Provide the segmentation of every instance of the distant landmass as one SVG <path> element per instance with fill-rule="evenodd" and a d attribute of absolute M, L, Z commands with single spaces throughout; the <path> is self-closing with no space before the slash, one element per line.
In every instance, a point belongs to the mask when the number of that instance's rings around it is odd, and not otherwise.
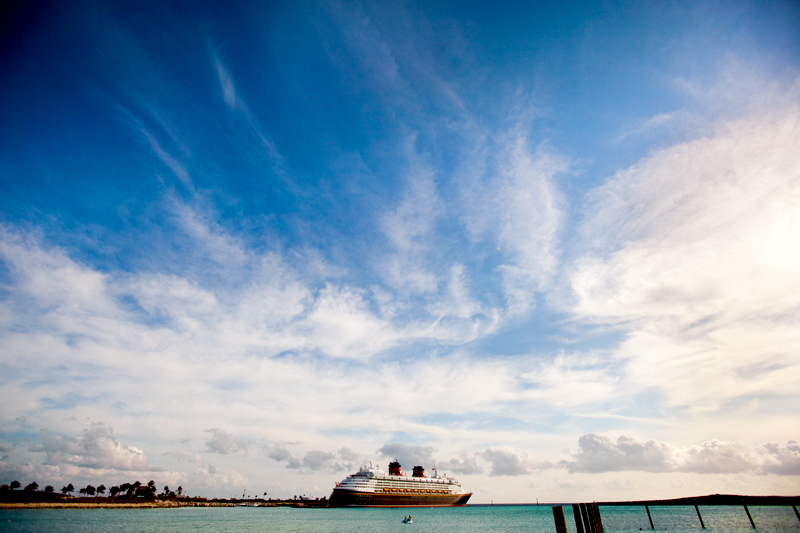
<path fill-rule="evenodd" d="M 597 502 L 598 505 L 611 506 L 650 505 L 656 506 L 659 505 L 760 505 L 764 506 L 781 505 L 800 505 L 800 496 L 752 496 L 717 494 L 712 495 L 656 500 L 621 501 L 609 502 Z"/>

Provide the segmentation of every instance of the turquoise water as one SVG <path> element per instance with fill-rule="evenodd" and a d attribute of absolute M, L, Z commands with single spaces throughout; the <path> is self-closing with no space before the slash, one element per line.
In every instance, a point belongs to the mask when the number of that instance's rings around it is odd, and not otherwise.
<path fill-rule="evenodd" d="M 295 532 L 312 531 L 325 532 L 422 531 L 453 532 L 486 531 L 509 532 L 555 533 L 551 506 L 472 506 L 453 508 L 419 509 L 291 509 L 281 508 L 245 508 L 98 509 L 0 510 L 0 531 L 19 532 L 107 532 L 254 532 L 258 531 Z M 716 533 L 731 531 L 747 532 L 752 530 L 743 507 L 701 506 L 700 510 L 707 529 Z M 601 515 L 607 533 L 651 530 L 644 507 L 601 507 Z M 702 531 L 693 506 L 677 507 L 651 507 L 655 530 L 670 532 Z M 800 532 L 800 523 L 791 507 L 755 507 L 748 507 L 759 532 Z M 571 507 L 565 507 L 569 533 L 576 533 Z M 415 523 L 407 525 L 400 521 L 407 513 L 412 515 Z"/>

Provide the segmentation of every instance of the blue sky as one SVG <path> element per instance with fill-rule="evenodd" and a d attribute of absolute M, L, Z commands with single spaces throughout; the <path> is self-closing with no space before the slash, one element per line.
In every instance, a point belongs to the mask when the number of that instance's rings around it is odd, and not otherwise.
<path fill-rule="evenodd" d="M 399 460 L 456 473 L 478 502 L 664 497 L 711 493 L 796 494 L 800 484 L 798 417 L 800 272 L 800 38 L 800 9 L 792 2 L 513 3 L 311 2 L 147 5 L 87 1 L 11 8 L 2 41 L 0 99 L 0 394 L 0 481 L 110 484 L 149 479 L 210 496 L 267 491 L 274 496 L 326 495 L 334 483 L 367 461 Z"/>

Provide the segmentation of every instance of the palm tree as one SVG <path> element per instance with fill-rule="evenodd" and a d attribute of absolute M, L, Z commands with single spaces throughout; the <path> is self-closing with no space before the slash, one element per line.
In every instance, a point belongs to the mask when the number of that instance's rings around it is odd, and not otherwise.
<path fill-rule="evenodd" d="M 91 496 L 95 495 L 96 491 L 96 489 L 95 487 L 91 485 L 87 485 L 86 489 L 85 490 L 87 495 Z"/>
<path fill-rule="evenodd" d="M 11 490 L 14 490 L 20 487 L 21 485 L 19 481 L 15 480 L 11 482 L 10 486 Z"/>
<path fill-rule="evenodd" d="M 181 496 L 183 491 L 182 486 L 179 486 L 177 490 L 178 497 L 179 496 Z"/>
<path fill-rule="evenodd" d="M 121 490 L 122 489 L 118 486 L 112 486 L 109 490 L 110 496 L 115 497 Z"/>
<path fill-rule="evenodd" d="M 44 492 L 48 494 L 52 494 L 54 491 L 54 487 L 51 485 L 49 485 L 45 487 Z"/>
<path fill-rule="evenodd" d="M 37 491 L 37 490 L 39 486 L 34 480 L 33 482 L 26 486 L 24 490 L 27 491 Z"/>
<path fill-rule="evenodd" d="M 68 493 L 70 493 L 74 491 L 75 490 L 73 485 L 71 483 L 66 486 L 62 487 L 61 492 L 66 495 Z"/>
<path fill-rule="evenodd" d="M 98 487 L 97 488 L 97 494 L 98 496 L 105 493 L 106 489 L 106 487 L 102 484 Z"/>

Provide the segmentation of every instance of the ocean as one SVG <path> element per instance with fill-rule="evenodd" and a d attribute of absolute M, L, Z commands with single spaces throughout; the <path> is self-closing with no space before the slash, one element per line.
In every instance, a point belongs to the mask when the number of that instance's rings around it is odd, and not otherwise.
<path fill-rule="evenodd" d="M 0 531 L 18 532 L 153 532 L 384 532 L 432 531 L 439 532 L 505 532 L 556 533 L 550 505 L 490 506 L 475 505 L 455 508 L 346 509 L 249 508 L 245 507 L 222 508 L 126 509 L 74 509 L 0 510 Z M 707 529 L 715 533 L 753 531 L 743 506 L 699 506 Z M 693 506 L 654 506 L 650 508 L 655 530 L 671 532 L 697 531 L 702 529 Z M 644 506 L 617 507 L 600 507 L 605 533 L 651 530 Z M 759 532 L 800 532 L 800 522 L 791 507 L 773 507 L 747 506 Z M 568 532 L 576 533 L 571 507 L 565 507 Z M 414 524 L 403 524 L 402 520 L 408 514 L 412 515 Z"/>

